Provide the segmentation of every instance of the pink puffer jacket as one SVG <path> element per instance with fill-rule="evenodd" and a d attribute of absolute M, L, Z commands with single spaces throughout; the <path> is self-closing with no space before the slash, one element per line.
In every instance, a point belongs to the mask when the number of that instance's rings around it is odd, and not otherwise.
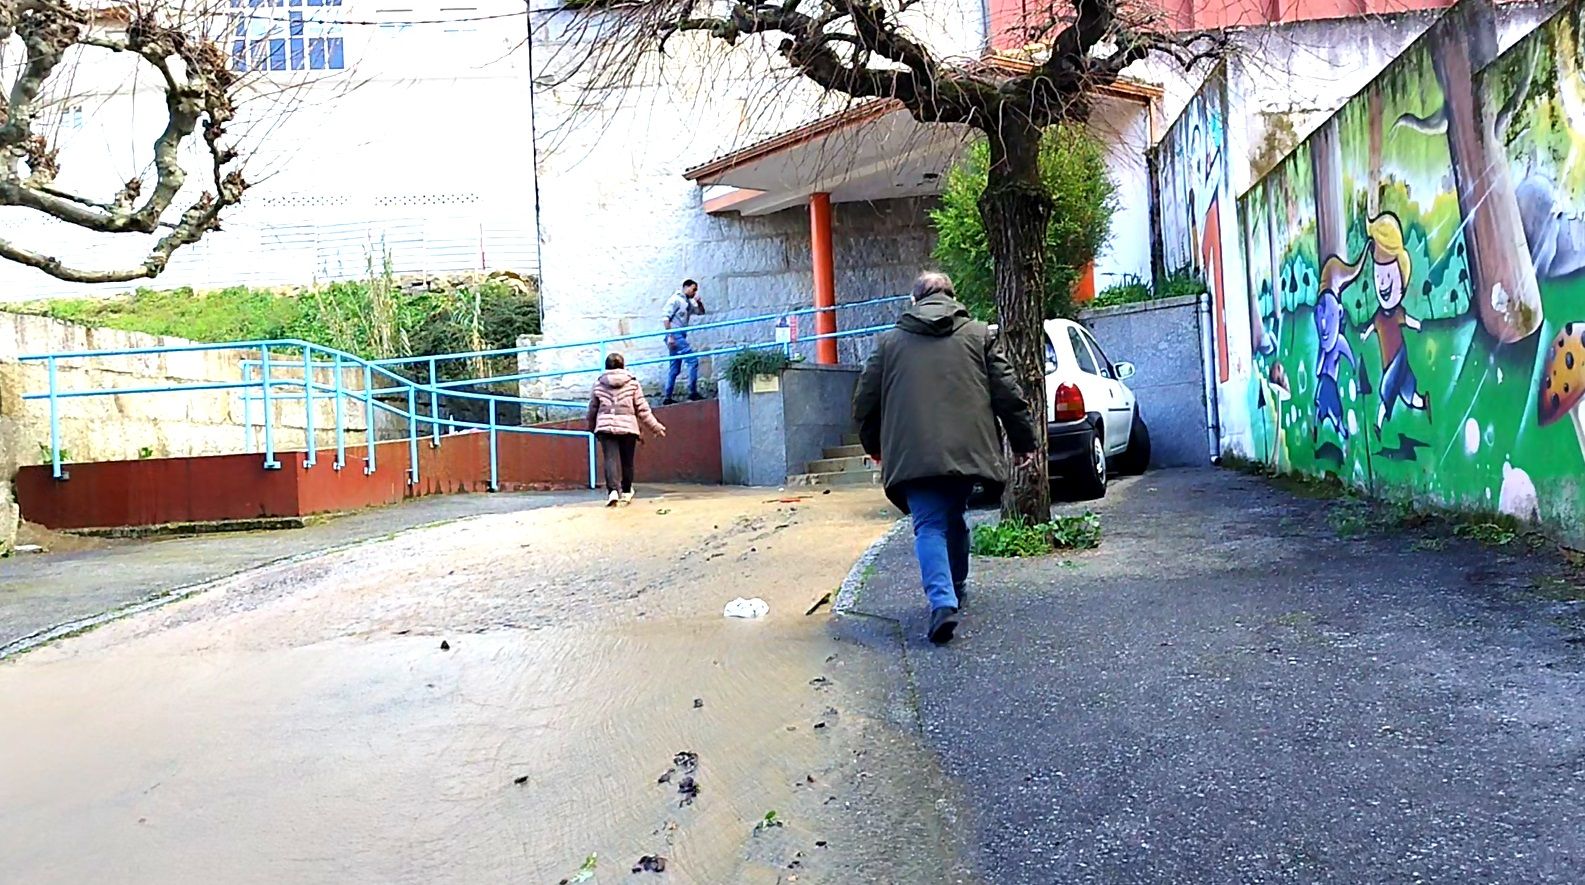
<path fill-rule="evenodd" d="M 624 369 L 613 369 L 602 374 L 593 389 L 588 412 L 588 422 L 592 433 L 640 436 L 640 423 L 654 434 L 664 435 L 666 429 L 655 417 L 636 377 Z"/>

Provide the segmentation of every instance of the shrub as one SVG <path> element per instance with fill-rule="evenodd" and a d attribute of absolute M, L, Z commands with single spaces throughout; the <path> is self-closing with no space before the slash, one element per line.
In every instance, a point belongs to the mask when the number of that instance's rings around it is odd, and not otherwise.
<path fill-rule="evenodd" d="M 991 557 L 1032 557 L 1048 555 L 1059 549 L 1092 549 L 1100 545 L 1101 529 L 1099 517 L 1093 513 L 1087 512 L 1081 515 L 1057 517 L 1050 522 L 1032 526 L 1018 519 L 1004 520 L 994 524 L 976 526 L 972 534 L 972 552 L 977 555 Z"/>
<path fill-rule="evenodd" d="M 493 276 L 456 286 L 433 289 L 405 286 L 392 275 L 388 255 L 378 270 L 371 259 L 368 279 L 328 283 L 298 290 L 234 287 L 209 292 L 139 289 L 125 297 L 95 300 L 62 299 L 21 305 L 11 309 L 87 325 L 184 338 L 205 343 L 286 338 L 302 339 L 371 359 L 512 348 L 520 335 L 539 332 L 538 294 L 532 281 Z M 437 366 L 445 380 L 508 373 L 516 369 L 510 357 L 496 360 L 452 361 Z M 413 373 L 427 381 L 427 366 Z"/>
<path fill-rule="evenodd" d="M 1084 267 L 1091 263 L 1108 238 L 1112 214 L 1116 208 L 1116 188 L 1107 174 L 1104 144 L 1080 124 L 1062 124 L 1047 130 L 1041 148 L 1040 165 L 1042 179 L 1053 201 L 1053 212 L 1046 231 L 1046 317 L 1072 316 L 1074 312 L 1072 293 Z M 953 281 L 961 299 L 980 320 L 996 321 L 994 269 L 979 207 L 989 163 L 989 150 L 983 139 L 973 144 L 965 158 L 949 173 L 939 207 L 930 214 L 939 238 L 933 255 Z"/>
<path fill-rule="evenodd" d="M 1123 282 L 1112 285 L 1101 291 L 1087 306 L 1093 308 L 1102 308 L 1149 301 L 1154 297 L 1151 287 L 1137 276 L 1128 275 Z"/>
<path fill-rule="evenodd" d="M 1102 308 L 1186 296 L 1197 296 L 1206 292 L 1207 288 L 1202 280 L 1190 269 L 1182 268 L 1165 277 L 1157 279 L 1153 286 L 1133 275 L 1126 276 L 1123 282 L 1112 285 L 1103 290 L 1087 306 L 1093 308 Z"/>
<path fill-rule="evenodd" d="M 755 376 L 777 374 L 786 368 L 791 362 L 786 352 L 778 348 L 746 348 L 733 355 L 726 366 L 725 377 L 733 389 L 739 393 L 748 393 Z"/>

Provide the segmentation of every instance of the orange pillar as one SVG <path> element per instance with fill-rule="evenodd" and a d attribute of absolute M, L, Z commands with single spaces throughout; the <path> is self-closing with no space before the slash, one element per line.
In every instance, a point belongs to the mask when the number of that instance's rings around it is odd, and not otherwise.
<path fill-rule="evenodd" d="M 832 335 L 836 333 L 834 269 L 831 223 L 831 203 L 829 193 L 816 193 L 811 195 L 809 204 L 811 228 L 811 256 L 812 260 L 815 314 L 815 330 L 817 335 Z M 835 365 L 838 360 L 837 340 L 833 338 L 821 338 L 817 341 L 816 362 L 825 365 Z"/>

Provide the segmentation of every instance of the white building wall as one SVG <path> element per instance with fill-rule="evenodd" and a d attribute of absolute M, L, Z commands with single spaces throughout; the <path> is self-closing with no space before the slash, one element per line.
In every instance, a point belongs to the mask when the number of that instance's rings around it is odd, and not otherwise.
<path fill-rule="evenodd" d="M 1151 110 L 1139 102 L 1107 101 L 1100 104 L 1092 116 L 1091 129 L 1107 144 L 1107 171 L 1116 189 L 1116 210 L 1113 215 L 1109 239 L 1094 262 L 1096 294 L 1108 287 L 1135 279 L 1149 281 L 1151 276 L 1150 183 L 1145 154 L 1151 143 Z"/>
<path fill-rule="evenodd" d="M 396 273 L 437 273 L 503 268 L 533 273 L 537 268 L 526 12 L 521 4 L 490 0 L 417 0 L 398 4 L 383 0 L 346 0 L 341 6 L 291 7 L 278 0 L 279 7 L 247 8 L 271 19 L 301 9 L 320 19 L 320 33 L 341 35 L 346 67 L 340 70 L 247 73 L 230 137 L 244 155 L 244 174 L 252 184 L 241 204 L 223 215 L 223 229 L 178 252 L 165 274 L 144 285 L 209 287 L 288 284 L 363 277 L 387 248 Z M 81 59 L 50 123 L 61 150 L 61 184 L 104 199 L 149 165 L 154 139 L 165 121 L 162 92 L 153 85 L 154 69 L 101 55 Z M 0 208 L 0 236 L 93 268 L 138 263 L 155 238 L 90 235 L 26 210 Z M 139 285 L 89 286 L 67 284 L 18 265 L 0 264 L 0 301 L 112 294 Z M 201 156 L 192 155 L 184 201 L 213 186 Z M 229 21 L 215 25 L 224 46 L 232 35 Z"/>

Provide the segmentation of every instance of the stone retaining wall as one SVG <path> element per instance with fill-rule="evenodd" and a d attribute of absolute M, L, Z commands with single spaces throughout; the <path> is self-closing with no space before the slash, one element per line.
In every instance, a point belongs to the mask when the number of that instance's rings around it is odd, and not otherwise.
<path fill-rule="evenodd" d="M 70 399 L 60 401 L 59 424 L 65 461 L 84 462 L 241 453 L 248 451 L 241 392 L 229 390 Z M 22 400 L 24 395 L 48 390 L 48 373 L 44 363 L 19 363 L 19 355 L 182 346 L 194 343 L 183 339 L 87 327 L 43 317 L 0 312 L 0 552 L 11 549 L 18 517 L 11 480 L 21 466 L 48 460 L 50 435 L 48 403 Z M 241 381 L 243 359 L 258 359 L 258 352 L 206 351 L 63 361 L 57 368 L 58 390 L 76 390 Z M 300 400 L 273 403 L 274 446 L 280 451 L 305 449 L 305 410 Z M 315 435 L 318 446 L 334 445 L 334 410 L 328 399 L 315 404 Z M 365 420 L 362 410 L 343 403 L 346 442 L 364 441 Z M 303 369 L 281 366 L 275 377 L 302 379 Z M 262 404 L 255 402 L 249 411 L 256 430 L 262 427 Z M 361 390 L 361 372 L 348 372 L 347 385 Z M 331 382 L 329 369 L 315 372 L 319 383 Z"/>

